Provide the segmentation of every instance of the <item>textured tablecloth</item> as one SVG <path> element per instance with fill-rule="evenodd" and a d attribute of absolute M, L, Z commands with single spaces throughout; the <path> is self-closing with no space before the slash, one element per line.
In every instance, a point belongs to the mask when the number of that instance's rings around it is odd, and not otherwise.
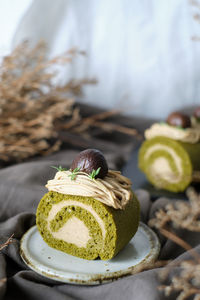
<path fill-rule="evenodd" d="M 68 299 L 107 300 L 130 299 L 139 300 L 164 299 L 163 294 L 158 291 L 157 287 L 159 284 L 157 277 L 158 269 L 146 271 L 107 284 L 95 286 L 85 286 L 66 284 L 61 283 L 50 280 L 37 274 L 26 266 L 21 259 L 19 253 L 19 243 L 22 236 L 31 226 L 35 224 L 35 212 L 40 199 L 46 191 L 44 186 L 47 180 L 55 175 L 55 170 L 49 167 L 52 165 L 57 165 L 68 166 L 75 155 L 75 151 L 64 151 L 52 156 L 30 162 L 20 164 L 2 169 L 0 172 L 0 244 L 2 244 L 10 235 L 14 233 L 14 242 L 0 252 L 0 279 L 7 279 L 0 282 L 0 299 L 37 299 L 60 300 Z M 162 197 L 153 203 L 150 200 L 149 194 L 145 191 L 141 190 L 136 191 L 141 204 L 141 221 L 146 222 L 152 216 L 157 208 L 165 205 L 169 200 Z M 160 256 L 161 259 L 175 259 L 184 253 L 184 250 L 168 240 L 161 238 L 161 242 L 162 246 Z M 200 235 L 183 230 L 178 233 L 193 246 L 198 246 Z M 118 157 L 113 156 L 107 156 L 110 168 L 115 168 Z"/>

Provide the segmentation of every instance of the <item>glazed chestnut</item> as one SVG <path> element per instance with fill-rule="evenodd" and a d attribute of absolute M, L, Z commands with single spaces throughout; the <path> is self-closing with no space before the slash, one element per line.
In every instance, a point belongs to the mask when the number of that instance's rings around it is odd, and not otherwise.
<path fill-rule="evenodd" d="M 185 128 L 191 127 L 191 124 L 190 117 L 186 115 L 179 112 L 174 112 L 170 114 L 167 119 L 167 122 L 169 125 L 178 127 Z"/>
<path fill-rule="evenodd" d="M 200 120 L 200 107 L 197 107 L 194 112 L 193 115 L 199 122 Z"/>
<path fill-rule="evenodd" d="M 72 171 L 77 168 L 79 168 L 79 170 L 88 174 L 91 174 L 93 170 L 98 170 L 96 169 L 101 168 L 98 174 L 98 175 L 95 176 L 95 178 L 103 178 L 107 175 L 108 171 L 108 166 L 106 161 L 101 151 L 94 149 L 87 149 L 85 150 L 80 152 L 75 158 L 72 163 L 71 168 Z"/>

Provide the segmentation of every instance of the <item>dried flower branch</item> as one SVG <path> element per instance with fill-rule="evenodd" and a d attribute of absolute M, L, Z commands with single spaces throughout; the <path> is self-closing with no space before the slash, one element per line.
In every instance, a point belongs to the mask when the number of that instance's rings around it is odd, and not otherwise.
<path fill-rule="evenodd" d="M 163 285 L 159 287 L 159 290 L 164 292 L 165 296 L 169 296 L 172 293 L 178 292 L 179 294 L 177 298 L 175 299 L 179 300 L 183 300 L 187 299 L 193 295 L 195 300 L 200 299 L 200 265 L 195 262 L 191 260 L 184 261 L 180 262 L 177 265 L 179 270 L 178 274 L 173 276 L 169 285 Z M 169 269 L 164 269 L 160 274 L 165 281 L 170 274 Z"/>
<path fill-rule="evenodd" d="M 121 125 L 103 121 L 104 120 L 108 119 L 110 117 L 115 116 L 119 114 L 119 111 L 115 110 L 106 111 L 102 113 L 95 114 L 91 116 L 83 118 L 79 115 L 79 110 L 77 109 L 74 113 L 74 117 L 71 121 L 66 124 L 59 124 L 57 125 L 57 129 L 65 129 L 69 130 L 70 128 L 70 131 L 76 133 L 80 133 L 78 134 L 85 132 L 90 128 L 92 127 L 96 127 L 108 132 L 117 131 L 127 135 L 134 136 L 135 136 L 140 139 L 143 137 L 139 134 L 137 130 L 133 128 L 129 128 Z"/>
<path fill-rule="evenodd" d="M 56 132 L 54 126 L 55 120 L 67 116 L 72 116 L 74 100 L 72 97 L 78 89 L 80 93 L 83 81 L 74 82 L 70 81 L 66 85 L 57 87 L 52 82 L 56 74 L 56 68 L 61 64 L 65 64 L 71 62 L 76 53 L 76 50 L 71 50 L 63 55 L 48 61 L 45 58 L 45 49 L 44 44 L 40 43 L 32 50 L 29 48 L 27 43 L 24 43 L 16 48 L 11 55 L 4 58 L 0 67 L 0 82 L 1 80 L 0 90 L 0 159 L 7 161 L 13 160 L 18 161 L 28 157 L 39 153 L 43 155 L 47 149 L 49 154 L 52 151 L 58 150 L 61 142 L 57 141 L 52 145 L 49 140 L 56 137 Z"/>
<path fill-rule="evenodd" d="M 151 227 L 155 227 L 160 230 L 160 229 L 165 227 L 167 225 L 172 225 L 177 228 L 181 228 L 186 229 L 191 231 L 200 232 L 200 195 L 198 195 L 192 187 L 189 187 L 186 192 L 187 195 L 189 200 L 188 202 L 184 201 L 175 201 L 172 205 L 172 203 L 168 204 L 164 209 L 160 209 L 160 210 L 156 212 L 155 217 L 148 222 Z"/>
<path fill-rule="evenodd" d="M 158 210 L 155 214 L 155 218 L 149 219 L 149 226 L 157 228 L 160 232 L 162 234 L 166 237 L 182 247 L 183 248 L 188 251 L 190 250 L 192 255 L 198 261 L 200 261 L 200 256 L 197 252 L 193 250 L 191 246 L 179 237 L 173 232 L 172 227 L 185 229 L 196 232 L 200 232 L 200 219 L 199 221 L 200 213 L 200 195 L 195 192 L 194 188 L 189 187 L 186 192 L 189 200 L 188 202 L 184 201 L 175 201 L 172 205 L 172 203 L 166 205 L 164 209 Z"/>
<path fill-rule="evenodd" d="M 7 240 L 6 242 L 1 245 L 0 246 L 0 251 L 6 247 L 13 242 L 13 238 L 14 234 L 12 234 Z"/>
<path fill-rule="evenodd" d="M 200 171 L 194 171 L 192 177 L 192 181 L 195 182 L 200 182 Z"/>
<path fill-rule="evenodd" d="M 37 154 L 46 155 L 58 150 L 62 143 L 59 139 L 59 130 L 62 129 L 79 134 L 86 133 L 90 127 L 97 127 L 104 131 L 118 131 L 126 134 L 133 135 L 137 134 L 136 130 L 115 124 L 107 123 L 101 121 L 119 113 L 115 111 L 106 112 L 94 115 L 84 118 L 80 115 L 80 111 L 79 107 L 74 107 L 75 102 L 74 97 L 81 94 L 83 85 L 90 83 L 96 83 L 96 80 L 81 79 L 83 80 L 69 80 L 65 85 L 61 86 L 55 85 L 55 78 L 61 67 L 71 62 L 80 52 L 72 49 L 62 55 L 46 61 L 45 52 L 45 44 L 39 43 L 35 48 L 30 49 L 27 43 L 23 43 L 12 52 L 10 56 L 4 57 L 0 66 L 0 135 L 0 160 L 7 161 L 20 161 Z"/>
<path fill-rule="evenodd" d="M 129 269 L 131 269 L 131 273 L 132 275 L 138 273 L 145 271 L 151 270 L 154 269 L 163 267 L 169 264 L 170 262 L 171 264 L 171 260 L 159 260 L 151 263 L 141 264 L 135 266 L 131 268 Z"/>
<path fill-rule="evenodd" d="M 175 243 L 180 246 L 187 251 L 190 251 L 191 255 L 195 258 L 197 262 L 200 262 L 200 255 L 194 250 L 193 249 L 190 245 L 178 236 L 173 232 L 171 231 L 173 230 L 168 230 L 164 228 L 160 228 L 159 230 L 161 234 L 165 236 L 168 240 L 169 239 Z"/>
<path fill-rule="evenodd" d="M 156 212 L 155 217 L 149 221 L 149 225 L 158 229 L 164 236 L 173 241 L 182 247 L 186 250 L 190 250 L 190 253 L 194 259 L 193 260 L 183 261 L 177 263 L 173 263 L 168 267 L 163 270 L 159 275 L 160 279 L 164 282 L 167 278 L 171 281 L 169 284 L 160 286 L 159 289 L 164 292 L 167 297 L 172 293 L 176 292 L 180 293 L 176 299 L 181 300 L 187 299 L 194 295 L 193 299 L 200 299 L 200 254 L 195 251 L 190 245 L 179 237 L 173 232 L 172 227 L 177 228 L 181 228 L 186 229 L 191 231 L 200 232 L 200 195 L 191 187 L 189 187 L 186 192 L 189 202 L 181 201 L 177 201 L 173 204 L 168 204 L 165 208 L 160 210 Z M 170 274 L 175 266 L 178 267 L 178 274 L 174 275 L 172 273 L 172 278 L 170 278 Z"/>
<path fill-rule="evenodd" d="M 0 288 L 2 284 L 3 285 L 7 280 L 6 278 L 2 278 L 1 280 L 0 278 Z"/>
<path fill-rule="evenodd" d="M 200 2 L 196 0 L 190 0 L 190 4 L 200 9 Z"/>
<path fill-rule="evenodd" d="M 196 0 L 191 0 L 189 1 L 192 6 L 197 9 L 198 12 L 193 15 L 194 20 L 199 23 L 200 23 L 200 2 Z M 192 36 L 192 40 L 194 41 L 198 41 L 198 42 L 200 41 L 200 37 L 198 36 Z"/>

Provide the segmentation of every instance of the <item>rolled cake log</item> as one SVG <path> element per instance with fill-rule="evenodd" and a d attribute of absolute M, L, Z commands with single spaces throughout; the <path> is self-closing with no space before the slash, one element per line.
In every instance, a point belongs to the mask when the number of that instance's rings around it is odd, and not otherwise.
<path fill-rule="evenodd" d="M 89 197 L 66 195 L 51 191 L 42 198 L 38 206 L 36 216 L 36 221 L 38 229 L 44 240 L 48 245 L 52 247 L 78 257 L 91 260 L 99 257 L 103 260 L 107 260 L 113 258 L 129 241 L 133 237 L 137 230 L 139 222 L 139 204 L 135 194 L 123 210 L 119 209 L 115 209 L 106 205 L 101 202 Z"/>
<path fill-rule="evenodd" d="M 140 149 L 139 154 L 139 167 L 146 175 L 148 179 L 154 186 L 175 192 L 184 191 L 187 186 L 191 183 L 193 171 L 197 171 L 200 170 L 200 143 L 192 144 L 178 141 L 165 137 L 161 136 L 157 136 L 157 137 L 144 141 Z"/>

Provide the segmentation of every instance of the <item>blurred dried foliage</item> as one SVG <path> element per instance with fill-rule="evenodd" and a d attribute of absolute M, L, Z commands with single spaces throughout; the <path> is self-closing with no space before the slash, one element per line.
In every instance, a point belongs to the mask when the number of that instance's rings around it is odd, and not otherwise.
<path fill-rule="evenodd" d="M 71 95 L 81 91 L 81 87 L 86 82 L 82 81 L 76 82 L 71 81 L 62 87 L 54 86 L 52 80 L 56 74 L 55 68 L 53 72 L 51 67 L 71 62 L 76 53 L 76 50 L 71 50 L 63 55 L 48 61 L 45 60 L 45 44 L 39 43 L 35 48 L 30 49 L 27 43 L 23 43 L 13 51 L 12 55 L 3 58 L 0 71 L 0 159 L 5 161 L 14 160 L 18 161 L 38 153 L 43 154 L 47 151 L 49 153 L 58 149 L 60 145 L 60 141 L 56 141 L 52 146 L 48 141 L 51 137 L 56 137 L 56 132 L 54 127 L 54 123 L 56 119 L 66 116 L 74 116 L 74 112 L 73 108 L 74 100 Z"/>
<path fill-rule="evenodd" d="M 163 281 L 171 280 L 169 284 L 160 286 L 159 289 L 160 290 L 164 292 L 165 296 L 168 296 L 175 293 L 178 294 L 176 298 L 173 299 L 182 300 L 189 299 L 200 300 L 200 261 L 188 260 L 183 260 L 183 261 L 176 264 L 172 264 L 170 267 L 165 269 L 160 272 L 160 279 Z M 175 274 L 171 276 L 170 277 L 170 273 L 173 272 L 174 267 L 178 267 L 178 274 Z"/>
<path fill-rule="evenodd" d="M 0 244 L 0 251 L 4 249 L 6 247 L 13 242 L 13 238 L 14 234 L 13 234 L 2 244 Z"/>
<path fill-rule="evenodd" d="M 74 106 L 75 102 L 75 96 L 81 95 L 83 85 L 96 83 L 96 81 L 87 79 L 79 80 L 69 80 L 64 86 L 53 85 L 53 81 L 59 72 L 59 68 L 68 64 L 79 55 L 84 54 L 73 49 L 48 61 L 45 56 L 46 51 L 44 43 L 41 42 L 32 49 L 29 47 L 28 43 L 24 43 L 19 46 L 8 56 L 3 58 L 0 69 L 0 160 L 7 161 L 21 161 L 29 157 L 36 155 L 46 155 L 59 149 L 61 144 L 58 135 L 58 131 L 62 129 L 80 134 L 86 133 L 91 126 L 99 127 L 102 131 L 110 131 L 115 130 L 126 134 L 135 135 L 136 130 L 103 121 L 110 116 L 119 113 L 115 111 L 107 112 L 83 118 L 80 114 L 79 108 Z"/>
<path fill-rule="evenodd" d="M 0 244 L 0 251 L 1 251 L 13 242 L 13 238 L 14 234 L 13 234 L 2 244 Z M 3 278 L 1 279 L 0 280 L 0 288 L 2 284 L 3 286 L 4 284 L 7 280 L 7 278 Z"/>
<path fill-rule="evenodd" d="M 188 202 L 184 201 L 176 201 L 173 203 L 167 204 L 165 208 L 163 208 L 156 212 L 155 217 L 149 221 L 149 225 L 152 227 L 156 227 L 157 229 L 161 229 L 166 227 L 166 225 L 173 225 L 173 227 L 187 229 L 187 230 L 200 232 L 200 195 L 196 193 L 194 189 L 191 187 L 189 187 L 186 192 L 187 195 L 189 200 Z"/>
<path fill-rule="evenodd" d="M 2 278 L 1 280 L 0 278 L 0 288 L 1 286 L 2 285 L 5 283 L 6 283 L 7 279 L 6 278 Z"/>
<path fill-rule="evenodd" d="M 190 0 L 189 2 L 193 7 L 196 11 L 193 16 L 194 20 L 199 23 L 200 23 L 200 4 L 199 0 Z M 192 40 L 195 41 L 200 41 L 200 37 L 198 36 L 192 36 Z"/>
<path fill-rule="evenodd" d="M 177 228 L 185 229 L 189 231 L 200 232 L 200 195 L 191 187 L 189 187 L 186 192 L 189 201 L 176 201 L 172 204 L 166 205 L 164 209 L 160 209 L 155 213 L 155 217 L 149 221 L 149 225 L 156 228 L 158 230 L 167 238 L 178 244 L 186 250 L 190 250 L 190 253 L 193 259 L 176 262 L 173 262 L 159 273 L 160 280 L 168 283 L 159 287 L 159 288 L 167 297 L 171 294 L 179 294 L 175 299 L 180 300 L 189 299 L 200 300 L 200 254 L 193 249 L 188 243 L 175 234 L 174 229 Z"/>

